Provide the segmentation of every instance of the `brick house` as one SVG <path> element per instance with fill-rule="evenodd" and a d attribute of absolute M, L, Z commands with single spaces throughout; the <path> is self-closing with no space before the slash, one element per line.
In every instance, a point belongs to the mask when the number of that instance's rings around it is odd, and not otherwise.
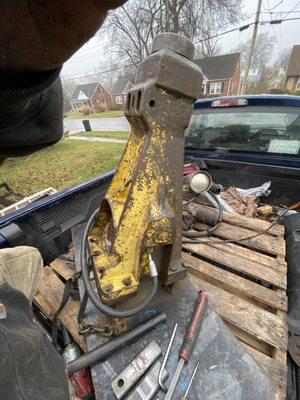
<path fill-rule="evenodd" d="M 119 76 L 115 84 L 112 89 L 112 95 L 113 99 L 114 109 L 125 109 L 125 104 L 127 96 L 128 91 L 134 86 L 134 78 L 129 76 Z"/>
<path fill-rule="evenodd" d="M 233 96 L 239 94 L 240 72 L 240 53 L 235 53 L 231 54 L 227 54 L 218 56 L 206 57 L 196 60 L 195 61 L 200 67 L 203 74 L 203 97 L 226 96 Z"/>
<path fill-rule="evenodd" d="M 83 106 L 87 106 L 94 110 L 102 111 L 114 108 L 113 107 L 113 99 L 110 91 L 98 82 L 91 82 L 93 83 L 81 84 L 76 87 L 71 99 L 70 100 L 72 111 L 80 111 Z"/>
<path fill-rule="evenodd" d="M 284 89 L 290 91 L 300 91 L 300 44 L 296 45 L 294 45 L 290 56 L 287 68 Z"/>

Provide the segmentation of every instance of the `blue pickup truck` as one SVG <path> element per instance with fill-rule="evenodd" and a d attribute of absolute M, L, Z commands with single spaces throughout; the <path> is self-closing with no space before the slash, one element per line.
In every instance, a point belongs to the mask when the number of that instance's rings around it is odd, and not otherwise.
<path fill-rule="evenodd" d="M 214 181 L 225 186 L 233 185 L 242 188 L 256 187 L 271 179 L 271 194 L 266 201 L 272 204 L 282 206 L 290 206 L 300 200 L 300 97 L 283 95 L 257 95 L 232 97 L 201 99 L 195 103 L 193 115 L 186 133 L 185 155 L 187 159 L 195 159 L 210 172 Z M 45 263 L 49 263 L 65 252 L 72 241 L 71 228 L 86 221 L 99 205 L 108 188 L 115 171 L 111 171 L 32 204 L 8 215 L 0 218 L 0 247 L 30 245 L 37 247 L 42 253 Z M 291 309 L 293 329 L 300 337 L 300 277 L 299 268 L 300 248 L 300 212 L 286 224 L 286 239 L 289 268 L 293 271 L 288 280 L 293 299 Z M 293 388 L 299 391 L 299 369 L 292 363 L 293 367 L 289 369 Z"/>
<path fill-rule="evenodd" d="M 283 95 L 253 95 L 247 96 L 202 99 L 195 102 L 195 109 L 186 136 L 186 156 L 206 160 L 210 172 L 215 180 L 221 182 L 225 185 L 233 185 L 244 188 L 257 186 L 268 180 L 272 181 L 272 194 L 268 200 L 273 204 L 288 205 L 299 200 L 300 190 L 300 97 Z"/>

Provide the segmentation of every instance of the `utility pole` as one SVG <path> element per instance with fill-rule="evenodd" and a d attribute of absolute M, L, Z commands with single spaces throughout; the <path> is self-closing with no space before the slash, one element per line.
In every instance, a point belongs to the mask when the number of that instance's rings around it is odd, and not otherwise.
<path fill-rule="evenodd" d="M 169 12 L 169 0 L 166 0 L 166 32 L 169 32 L 170 30 Z"/>
<path fill-rule="evenodd" d="M 252 61 L 255 45 L 257 34 L 261 9 L 262 4 L 262 0 L 258 0 L 258 4 L 257 9 L 254 26 L 249 54 L 246 68 L 242 86 L 241 90 L 241 94 L 242 94 L 246 91 L 248 78 L 249 72 L 251 67 Z"/>

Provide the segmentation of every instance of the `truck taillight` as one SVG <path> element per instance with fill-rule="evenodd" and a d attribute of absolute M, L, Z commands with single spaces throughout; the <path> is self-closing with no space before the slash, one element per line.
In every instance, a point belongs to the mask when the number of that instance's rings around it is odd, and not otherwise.
<path fill-rule="evenodd" d="M 211 107 L 217 108 L 218 107 L 228 107 L 243 106 L 247 106 L 248 104 L 248 103 L 247 99 L 242 99 L 238 98 L 240 99 L 228 99 L 216 100 L 211 103 Z"/>

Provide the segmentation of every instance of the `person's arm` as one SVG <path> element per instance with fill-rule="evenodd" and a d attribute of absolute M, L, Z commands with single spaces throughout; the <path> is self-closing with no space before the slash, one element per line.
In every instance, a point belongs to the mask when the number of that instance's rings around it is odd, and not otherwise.
<path fill-rule="evenodd" d="M 21 155 L 56 142 L 61 138 L 63 133 L 62 108 L 62 90 L 59 74 L 62 64 L 98 30 L 107 15 L 108 10 L 122 5 L 126 0 L 57 0 L 47 1 L 25 0 L 12 0 L 0 3 L 1 22 L 0 33 L 0 159 L 9 156 Z"/>

